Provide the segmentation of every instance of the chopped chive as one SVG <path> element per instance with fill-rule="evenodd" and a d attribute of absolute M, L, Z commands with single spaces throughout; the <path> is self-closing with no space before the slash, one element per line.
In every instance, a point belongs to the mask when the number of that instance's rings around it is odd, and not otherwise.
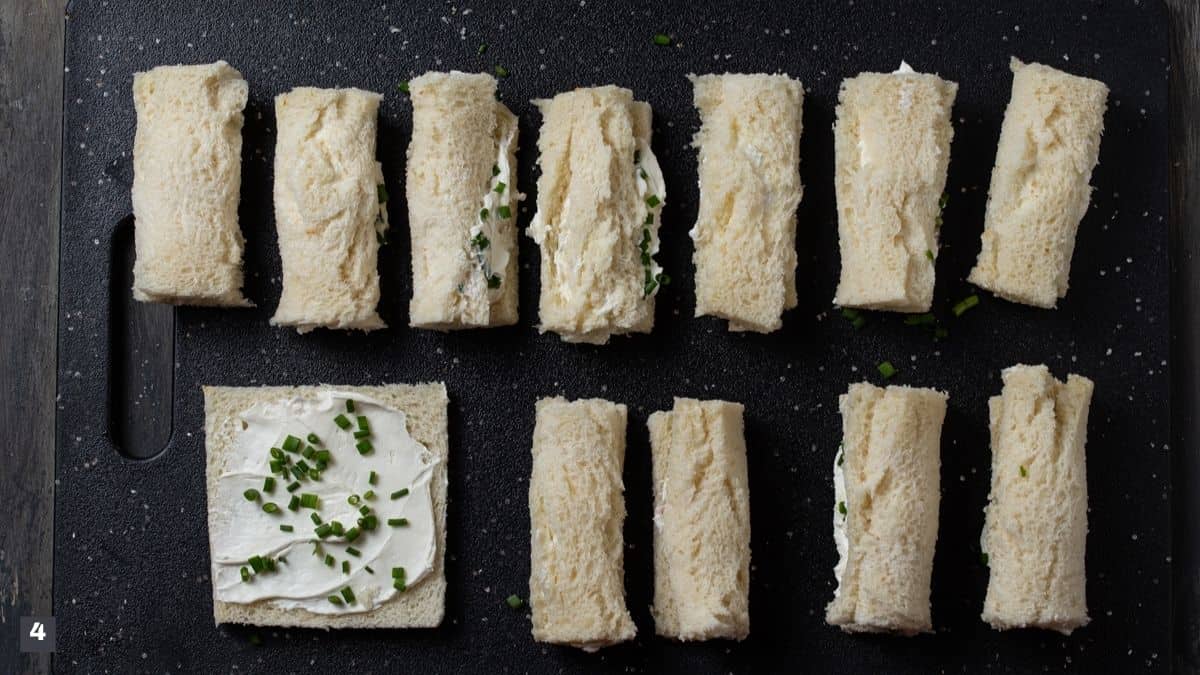
<path fill-rule="evenodd" d="M 507 186 L 503 181 L 497 181 L 496 185 L 492 190 L 498 194 L 503 194 Z"/>
<path fill-rule="evenodd" d="M 332 567 L 335 565 L 336 561 L 334 557 L 330 554 L 326 554 L 324 558 L 324 562 L 327 566 Z"/>
<path fill-rule="evenodd" d="M 353 431 L 353 436 L 357 439 L 361 439 L 369 437 L 372 433 L 368 430 L 360 430 Z"/>
<path fill-rule="evenodd" d="M 299 446 L 302 440 L 289 434 L 285 439 L 282 445 L 283 449 L 293 453 Z"/>
<path fill-rule="evenodd" d="M 272 447 L 269 452 L 272 458 L 278 460 L 282 460 L 284 456 L 283 452 L 280 448 Z"/>
<path fill-rule="evenodd" d="M 938 202 L 939 209 L 944 209 L 948 203 L 948 197 L 949 199 L 948 193 L 943 193 L 939 199 L 939 204 Z"/>
<path fill-rule="evenodd" d="M 249 582 L 251 579 L 250 570 L 245 566 L 240 567 L 240 575 L 243 582 Z"/>
<path fill-rule="evenodd" d="M 481 250 L 484 250 L 488 248 L 490 244 L 490 240 L 481 232 L 473 236 L 470 243 L 475 247 Z"/>
<path fill-rule="evenodd" d="M 371 508 L 367 505 L 362 505 L 359 510 L 362 515 L 369 515 L 371 512 Z"/>
<path fill-rule="evenodd" d="M 311 446 L 305 446 L 301 453 L 302 456 L 306 459 L 313 459 L 316 454 L 316 450 Z"/>
<path fill-rule="evenodd" d="M 328 523 L 324 523 L 317 526 L 314 531 L 317 536 L 322 539 L 326 538 L 332 534 L 332 526 Z"/>
<path fill-rule="evenodd" d="M 301 496 L 301 505 L 305 508 L 316 509 L 319 505 L 319 500 L 317 495 L 312 493 L 303 493 Z"/>
<path fill-rule="evenodd" d="M 329 595 L 328 600 L 333 604 L 339 606 L 343 604 L 341 597 L 334 595 Z"/>
<path fill-rule="evenodd" d="M 360 430 L 368 431 L 370 430 L 369 421 L 366 416 L 359 415 L 356 419 L 357 421 L 357 425 Z"/>
<path fill-rule="evenodd" d="M 255 573 L 260 573 L 265 570 L 266 566 L 261 556 L 256 555 L 249 558 L 248 562 Z"/>
<path fill-rule="evenodd" d="M 836 465 L 839 467 L 843 466 L 844 462 L 844 452 L 840 452 L 837 458 Z"/>
<path fill-rule="evenodd" d="M 837 507 L 840 514 L 844 516 L 848 513 L 847 508 L 844 501 L 839 501 Z"/>
<path fill-rule="evenodd" d="M 289 532 L 289 533 L 294 531 L 294 526 L 287 524 L 281 524 L 279 527 L 280 530 L 284 532 Z"/>
<path fill-rule="evenodd" d="M 259 492 L 254 489 L 246 489 L 243 494 L 246 500 L 254 502 L 259 500 L 260 496 Z"/>
<path fill-rule="evenodd" d="M 327 464 L 331 461 L 332 457 L 331 451 L 323 449 L 316 452 L 316 461 L 320 464 Z"/>
<path fill-rule="evenodd" d="M 351 546 L 347 546 L 346 552 L 350 555 L 357 557 L 361 557 L 361 552 L 356 548 Z"/>
<path fill-rule="evenodd" d="M 364 566 L 364 570 L 371 574 L 374 574 L 374 569 L 369 566 Z"/>
<path fill-rule="evenodd" d="M 298 481 L 294 481 L 287 486 L 286 489 L 289 493 L 294 492 L 302 486 Z"/>
<path fill-rule="evenodd" d="M 672 41 L 671 37 L 666 34 L 660 33 L 653 36 L 653 44 L 660 46 L 667 46 L 671 45 Z"/>
<path fill-rule="evenodd" d="M 407 518 L 392 518 L 387 521 L 389 526 L 396 527 L 408 526 L 409 522 Z"/>
<path fill-rule="evenodd" d="M 981 552 L 980 557 L 980 562 L 985 566 L 989 566 L 989 555 L 985 552 Z"/>
<path fill-rule="evenodd" d="M 355 411 L 355 402 L 351 399 L 347 399 L 345 402 L 345 408 L 347 412 L 354 413 Z"/>
<path fill-rule="evenodd" d="M 931 313 L 925 313 L 907 316 L 904 320 L 905 325 L 914 326 L 928 326 L 936 324 L 936 317 Z"/>
<path fill-rule="evenodd" d="M 376 529 L 378 522 L 376 515 L 367 515 L 359 520 L 359 524 L 362 529 L 370 531 Z"/>
<path fill-rule="evenodd" d="M 377 481 L 377 473 L 374 471 L 370 471 L 368 478 L 368 483 L 371 485 L 376 485 Z"/>
<path fill-rule="evenodd" d="M 393 584 L 394 588 L 398 591 L 403 592 L 407 590 L 407 585 L 405 579 L 398 579 Z"/>
<path fill-rule="evenodd" d="M 492 168 L 492 175 L 493 177 L 498 176 L 501 172 L 499 166 L 494 164 Z"/>
<path fill-rule="evenodd" d="M 343 574 L 350 574 L 350 562 L 347 560 L 343 560 L 341 565 Z"/>
<path fill-rule="evenodd" d="M 329 524 L 331 527 L 331 533 L 336 536 L 342 536 L 344 533 L 344 526 L 340 522 L 335 520 L 330 522 Z"/>
<path fill-rule="evenodd" d="M 926 258 L 931 262 L 935 260 L 935 256 L 931 250 L 927 249 L 925 253 Z"/>
<path fill-rule="evenodd" d="M 897 370 L 890 361 L 883 361 L 876 366 L 879 372 L 885 379 L 889 379 L 897 374 Z"/>
<path fill-rule="evenodd" d="M 487 284 L 489 289 L 495 289 L 500 287 L 502 283 L 502 278 L 496 274 L 492 274 L 487 280 Z"/>
<path fill-rule="evenodd" d="M 510 608 L 515 610 L 520 608 L 524 606 L 524 601 L 517 594 L 512 594 L 507 597 L 505 602 Z"/>
<path fill-rule="evenodd" d="M 266 557 L 264 561 L 267 571 L 273 572 L 277 570 L 275 558 Z"/>
<path fill-rule="evenodd" d="M 407 81 L 401 81 L 397 86 L 398 90 L 404 93 L 410 93 L 409 82 Z"/>
<path fill-rule="evenodd" d="M 270 472 L 273 473 L 279 473 L 281 472 L 286 473 L 287 470 L 284 462 L 280 460 L 273 460 L 269 462 Z"/>
<path fill-rule="evenodd" d="M 498 216 L 502 219 L 509 219 L 512 215 L 510 207 L 506 205 L 502 205 L 497 208 L 497 212 Z"/>
<path fill-rule="evenodd" d="M 857 310 L 852 308 L 843 307 L 840 312 L 842 317 L 851 323 L 856 330 L 862 328 L 866 322 L 865 316 Z"/>
<path fill-rule="evenodd" d="M 979 298 L 977 294 L 973 294 L 968 296 L 954 305 L 952 311 L 957 318 L 967 311 L 979 304 Z"/>
<path fill-rule="evenodd" d="M 388 192 L 384 184 L 380 183 L 381 184 L 377 184 L 377 195 L 378 203 L 383 204 L 387 202 L 389 198 Z"/>
<path fill-rule="evenodd" d="M 351 427 L 351 423 L 349 419 L 343 414 L 338 414 L 334 419 L 335 422 L 341 429 L 346 430 Z M 352 402 L 347 401 L 348 404 Z"/>
<path fill-rule="evenodd" d="M 479 215 L 481 220 L 487 220 L 489 215 L 489 209 L 485 208 L 481 208 Z"/>
<path fill-rule="evenodd" d="M 643 180 L 648 180 L 648 175 L 645 170 L 645 169 L 639 167 L 638 171 L 640 176 Z"/>
<path fill-rule="evenodd" d="M 296 463 L 295 468 L 299 469 L 303 472 L 307 474 L 311 467 L 310 467 L 305 460 L 301 460 Z"/>
<path fill-rule="evenodd" d="M 293 476 L 298 479 L 303 479 L 307 477 L 306 471 L 298 466 L 291 466 L 290 470 Z"/>
<path fill-rule="evenodd" d="M 300 505 L 300 501 L 297 496 L 293 495 L 290 500 L 287 508 L 292 511 L 298 511 Z"/>
<path fill-rule="evenodd" d="M 404 488 L 402 489 L 391 493 L 390 498 L 394 500 L 407 496 L 409 493 L 409 488 Z"/>
<path fill-rule="evenodd" d="M 360 530 L 356 527 L 352 527 L 346 531 L 344 536 L 347 542 L 352 542 L 356 540 L 360 534 Z"/>
<path fill-rule="evenodd" d="M 374 500 L 376 496 L 375 492 L 372 490 L 368 490 L 363 494 L 363 498 L 367 500 Z"/>
<path fill-rule="evenodd" d="M 645 202 L 649 208 L 653 208 L 657 207 L 662 201 L 655 195 L 651 195 L 645 198 Z"/>
<path fill-rule="evenodd" d="M 360 455 L 365 455 L 369 453 L 373 450 L 373 446 L 368 439 L 362 439 L 356 444 L 356 448 L 357 448 Z"/>
<path fill-rule="evenodd" d="M 280 507 L 276 503 L 272 502 L 267 502 L 262 506 L 262 510 L 267 513 L 272 514 L 276 514 L 280 512 Z"/>
<path fill-rule="evenodd" d="M 320 470 L 314 469 L 309 469 L 308 476 L 311 480 L 316 481 L 320 480 L 321 476 Z"/>
<path fill-rule="evenodd" d="M 347 499 L 348 503 L 353 506 L 358 506 L 361 500 L 360 496 L 355 494 L 351 494 Z"/>
<path fill-rule="evenodd" d="M 481 43 L 477 49 L 477 54 L 482 55 L 487 52 L 488 46 L 486 43 Z"/>
<path fill-rule="evenodd" d="M 407 576 L 404 567 L 392 567 L 391 574 L 392 578 L 397 579 L 403 579 Z"/>
<path fill-rule="evenodd" d="M 264 479 L 263 492 L 268 493 L 273 493 L 275 486 L 275 478 L 269 476 Z"/>
<path fill-rule="evenodd" d="M 346 586 L 341 589 L 341 594 L 345 601 L 349 604 L 353 604 L 355 601 L 355 596 L 353 592 L 349 586 Z"/>
<path fill-rule="evenodd" d="M 503 78 L 508 77 L 510 73 L 508 69 L 501 65 L 496 65 L 494 69 L 495 74 L 499 77 Z"/>
<path fill-rule="evenodd" d="M 310 514 L 310 518 L 315 525 L 319 525 L 323 522 L 321 518 L 316 512 Z"/>
<path fill-rule="evenodd" d="M 310 433 L 307 437 L 307 441 L 312 444 L 321 444 L 320 438 L 314 433 Z"/>
<path fill-rule="evenodd" d="M 1025 466 L 1021 465 L 1019 468 L 1020 473 L 1021 477 L 1026 477 L 1028 476 L 1028 472 Z"/>
<path fill-rule="evenodd" d="M 652 212 L 648 212 L 645 219 L 644 224 L 648 226 L 654 224 L 654 215 Z"/>

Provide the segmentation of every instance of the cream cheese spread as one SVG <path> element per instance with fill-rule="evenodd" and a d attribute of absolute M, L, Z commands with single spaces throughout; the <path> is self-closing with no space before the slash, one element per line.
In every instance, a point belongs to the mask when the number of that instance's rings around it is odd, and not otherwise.
<path fill-rule="evenodd" d="M 833 529 L 834 539 L 838 555 L 838 561 L 835 566 L 834 573 L 838 586 L 834 593 L 836 598 L 840 592 L 841 581 L 847 563 L 848 541 L 846 530 L 846 521 L 848 514 L 841 513 L 846 501 L 846 490 L 844 473 L 842 468 L 844 453 L 844 449 L 840 448 L 835 457 L 833 476 L 835 495 L 833 514 Z"/>
<path fill-rule="evenodd" d="M 487 191 L 482 197 L 478 221 L 469 231 L 470 258 L 475 261 L 475 268 L 462 283 L 462 293 L 471 297 L 487 295 L 493 301 L 500 293 L 511 253 L 508 238 L 499 237 L 499 225 L 516 217 L 516 189 L 512 163 L 509 158 L 514 154 L 518 127 L 515 121 L 498 115 L 499 132 L 493 175 Z"/>

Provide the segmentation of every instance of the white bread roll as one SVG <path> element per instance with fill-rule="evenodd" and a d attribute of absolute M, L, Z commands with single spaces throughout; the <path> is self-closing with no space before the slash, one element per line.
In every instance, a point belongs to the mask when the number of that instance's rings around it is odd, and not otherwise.
<path fill-rule="evenodd" d="M 634 101 L 631 91 L 613 86 L 579 89 L 536 102 L 544 117 L 538 144 L 542 174 L 538 181 L 538 210 L 527 232 L 541 247 L 540 330 L 558 333 L 564 341 L 605 344 L 614 333 L 651 332 L 654 320 L 654 297 L 662 283 L 661 270 L 652 258 L 659 246 L 658 231 L 665 192 L 661 172 L 651 149 L 651 110 L 649 104 Z"/>
<path fill-rule="evenodd" d="M 768 332 L 780 329 L 782 312 L 797 305 L 796 278 L 796 209 L 803 195 L 798 166 L 802 124 L 803 85 L 784 75 L 722 75 L 689 76 L 694 85 L 694 101 L 703 122 L 693 141 L 699 152 L 700 203 L 697 221 L 690 234 L 696 244 L 693 258 L 696 268 L 696 316 L 709 315 L 729 319 L 729 329 Z"/>
<path fill-rule="evenodd" d="M 989 399 L 992 463 L 991 490 L 981 542 L 991 574 L 981 617 L 995 629 L 1038 627 L 1067 634 L 1087 624 L 1085 557 L 1088 506 L 1085 452 L 1089 408 L 1094 386 L 1092 380 L 1071 374 L 1064 385 L 1052 376 L 1046 366 L 1017 365 L 1004 370 L 1002 395 Z"/>
<path fill-rule="evenodd" d="M 186 305 L 251 306 L 242 294 L 243 278 L 242 262 L 244 243 L 238 220 L 240 190 L 243 111 L 249 90 L 240 73 L 222 60 L 212 64 L 181 66 L 163 66 L 134 74 L 133 95 L 137 121 L 133 153 L 132 207 L 135 219 L 135 250 L 133 297 L 140 301 Z"/>
<path fill-rule="evenodd" d="M 835 538 L 838 534 L 837 519 L 842 518 L 847 550 L 838 565 L 839 586 L 827 608 L 826 621 L 848 632 L 894 632 L 906 635 L 931 631 L 930 582 L 938 527 L 941 429 L 946 410 L 947 395 L 931 389 L 890 386 L 885 389 L 866 383 L 853 384 L 838 401 L 843 419 L 843 455 L 834 479 L 843 483 L 845 502 L 835 504 Z"/>
<path fill-rule="evenodd" d="M 529 488 L 531 531 L 531 568 L 529 601 L 532 612 L 532 635 L 537 641 L 575 646 L 590 651 L 634 638 L 636 630 L 625 604 L 623 560 L 623 523 L 625 516 L 622 474 L 625 448 L 626 406 L 599 399 L 568 401 L 559 397 L 538 400 L 532 449 L 533 465 Z"/>
<path fill-rule="evenodd" d="M 841 276 L 833 303 L 842 306 L 906 312 L 928 312 L 931 307 L 934 286 L 941 198 L 945 188 L 952 136 L 951 112 L 958 85 L 931 74 L 916 73 L 904 63 L 893 73 L 864 73 L 842 82 L 835 126 L 835 187 L 838 211 Z"/>
<path fill-rule="evenodd" d="M 1068 291 L 1068 278 L 1078 227 L 1090 203 L 1090 177 L 1098 160 L 1108 89 L 1103 82 L 1071 75 L 1041 64 L 1024 64 L 1014 57 L 1009 65 L 1014 74 L 1011 97 L 1003 122 L 990 185 L 980 255 L 967 280 L 1004 298 L 1037 307 L 1052 308 Z"/>
<path fill-rule="evenodd" d="M 686 641 L 725 638 L 741 640 L 749 636 L 750 513 L 746 453 L 743 428 L 743 405 L 736 403 L 676 398 L 673 411 L 653 413 L 648 420 L 653 454 L 655 592 L 653 610 L 657 634 Z"/>
<path fill-rule="evenodd" d="M 278 132 L 275 161 L 274 207 L 282 267 L 282 294 L 272 325 L 294 326 L 302 333 L 318 328 L 374 330 L 385 326 L 375 310 L 380 296 L 377 263 L 379 243 L 387 229 L 386 196 L 381 166 L 375 159 L 379 94 L 355 89 L 324 89 L 301 87 L 276 97 L 276 121 Z"/>
<path fill-rule="evenodd" d="M 516 183 L 517 118 L 495 98 L 496 80 L 487 74 L 454 73 L 431 72 L 409 81 L 413 109 L 413 133 L 408 153 L 406 188 L 412 249 L 413 295 L 410 305 L 410 326 L 423 328 L 454 329 L 514 324 L 518 320 L 516 223 L 517 203 L 520 198 Z"/>

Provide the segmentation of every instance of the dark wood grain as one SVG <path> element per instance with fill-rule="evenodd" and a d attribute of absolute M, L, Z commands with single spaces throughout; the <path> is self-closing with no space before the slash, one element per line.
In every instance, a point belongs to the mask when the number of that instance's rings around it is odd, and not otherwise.
<path fill-rule="evenodd" d="M 51 614 L 51 595 L 57 296 L 57 265 L 60 181 L 64 15 L 61 4 L 50 0 L 26 0 L 0 3 L 0 263 L 0 473 L 0 502 L 8 515 L 0 532 L 0 673 L 49 672 L 49 657 L 18 654 L 17 630 L 20 616 Z"/>

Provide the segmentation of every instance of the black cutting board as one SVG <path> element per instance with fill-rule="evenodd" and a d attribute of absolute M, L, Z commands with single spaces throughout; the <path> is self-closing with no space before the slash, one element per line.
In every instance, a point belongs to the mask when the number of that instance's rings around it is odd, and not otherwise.
<path fill-rule="evenodd" d="M 78 2 L 68 9 L 54 597 L 60 671 L 323 672 L 748 672 L 1115 671 L 1166 670 L 1170 655 L 1170 591 L 1166 101 L 1168 68 L 1165 13 L 1157 3 L 750 3 L 664 2 L 645 10 L 633 2 L 407 3 L 213 3 L 167 2 Z M 583 85 L 621 83 L 654 107 L 654 142 L 668 185 L 661 259 L 675 282 L 661 294 L 654 334 L 615 339 L 608 347 L 572 346 L 536 332 L 537 248 L 520 237 L 522 322 L 511 328 L 449 334 L 407 329 L 410 273 L 402 180 L 412 112 L 397 83 L 428 70 L 492 71 L 497 64 L 509 69 L 499 95 L 521 118 L 520 188 L 531 195 L 519 212 L 522 228 L 533 212 L 538 115 L 529 101 Z M 445 380 L 451 396 L 447 620 L 438 630 L 316 631 L 212 626 L 205 509 L 202 385 L 414 382 Z M 133 73 L 159 64 L 227 59 L 248 79 L 241 216 L 251 310 L 174 309 L 173 338 L 148 347 L 128 298 Z M 872 313 L 859 331 L 830 309 L 838 272 L 831 126 L 839 81 L 864 70 L 891 71 L 902 60 L 960 83 L 935 308 L 950 333 L 941 343 L 897 316 Z M 695 317 L 690 239 L 697 202 L 690 73 L 780 71 L 806 84 L 801 170 L 806 189 L 799 211 L 799 306 L 772 335 L 730 334 L 719 320 Z M 1075 371 L 1096 380 L 1088 449 L 1090 506 L 1087 570 L 1091 625 L 1069 637 L 1043 632 L 995 633 L 978 620 L 987 579 L 977 545 L 990 478 L 986 399 L 1000 391 L 999 370 L 1016 362 L 1047 363 L 1059 377 Z M 899 368 L 895 383 L 936 387 L 951 393 L 942 446 L 942 510 L 933 581 L 934 634 L 913 638 L 846 635 L 823 624 L 823 609 L 834 591 L 830 470 L 841 432 L 835 399 L 854 380 L 880 381 L 875 364 L 887 358 Z M 279 297 L 279 265 L 271 209 L 274 95 L 298 85 L 355 86 L 384 92 L 379 140 L 395 232 L 381 256 L 382 315 L 392 328 L 367 335 L 321 331 L 303 336 L 267 325 Z M 630 404 L 626 484 L 626 590 L 639 635 L 632 643 L 591 654 L 532 642 L 527 614 L 504 606 L 510 592 L 526 597 L 529 569 L 526 495 L 535 397 L 600 396 Z M 949 308 L 973 289 L 963 281 L 978 251 L 988 180 L 1010 84 L 1010 54 L 1104 80 L 1112 89 L 1093 201 L 1080 229 L 1068 296 L 1054 312 L 1020 306 L 989 297 L 959 319 Z M 745 402 L 753 521 L 752 636 L 743 643 L 674 644 L 653 635 L 650 464 L 645 418 L 679 395 Z M 114 441 L 131 427 L 171 432 L 150 460 Z M 140 371 L 166 352 L 166 378 Z M 652 43 L 659 31 L 674 36 L 669 48 Z M 143 405 L 167 390 L 171 406 Z"/>

